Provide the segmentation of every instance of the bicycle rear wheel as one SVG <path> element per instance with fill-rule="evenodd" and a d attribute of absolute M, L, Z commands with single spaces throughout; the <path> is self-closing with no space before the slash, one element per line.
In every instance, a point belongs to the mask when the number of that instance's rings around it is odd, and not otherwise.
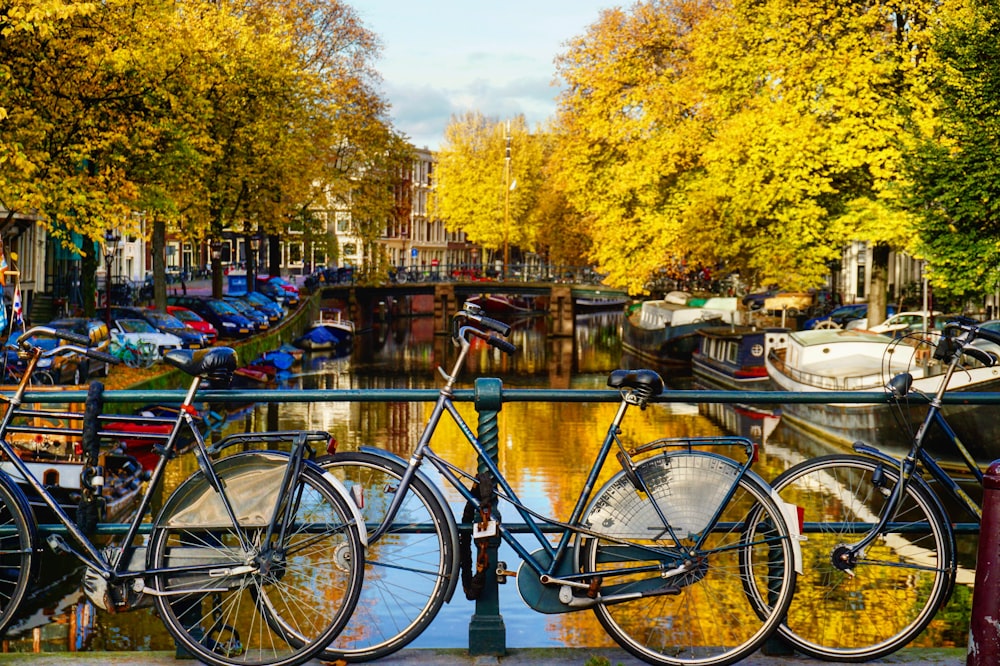
<path fill-rule="evenodd" d="M 605 574 L 601 594 L 605 601 L 594 608 L 601 624 L 622 647 L 648 663 L 676 665 L 731 664 L 753 653 L 777 629 L 792 598 L 796 581 L 791 537 L 784 517 L 765 484 L 750 473 L 740 476 L 740 466 L 728 459 L 706 452 L 668 453 L 639 463 L 635 471 L 649 493 L 640 492 L 624 472 L 616 476 L 597 494 L 587 515 L 590 528 L 606 534 L 607 538 L 587 540 L 581 557 L 585 567 Z M 698 538 L 707 530 L 711 532 L 699 546 Z M 664 517 L 677 539 L 664 527 Z M 615 602 L 615 595 L 622 595 L 623 601 Z"/>
<path fill-rule="evenodd" d="M 6 478 L 0 485 L 0 633 L 9 625 L 25 595 L 29 584 L 34 579 L 36 566 L 35 551 L 36 531 L 30 508 L 19 489 L 8 487 Z"/>
<path fill-rule="evenodd" d="M 363 591 L 351 620 L 335 641 L 320 656 L 325 660 L 364 661 L 381 658 L 402 648 L 422 633 L 454 590 L 458 573 L 456 557 L 457 532 L 447 506 L 440 497 L 420 476 L 413 479 L 391 529 L 367 549 Z M 343 452 L 317 460 L 320 465 L 344 484 L 361 508 L 366 523 L 371 530 L 379 526 L 397 490 L 406 466 L 384 456 L 365 452 Z"/>
<path fill-rule="evenodd" d="M 219 665 L 260 665 L 291 666 L 308 660 L 328 645 L 347 622 L 361 590 L 363 551 L 359 527 L 347 502 L 316 467 L 305 467 L 285 499 L 292 507 L 291 523 L 275 534 L 284 536 L 264 544 L 265 531 L 272 515 L 287 459 L 283 454 L 252 452 L 224 458 L 215 467 L 225 486 L 239 524 L 234 528 L 221 500 L 199 471 L 174 492 L 157 519 L 150 542 L 150 564 L 155 568 L 175 568 L 153 576 L 155 588 L 171 596 L 157 596 L 156 604 L 164 624 L 178 642 L 202 662 Z"/>
<path fill-rule="evenodd" d="M 910 479 L 903 499 L 887 530 L 855 562 L 849 571 L 834 563 L 846 544 L 856 543 L 883 512 L 886 500 L 899 479 L 898 468 L 867 456 L 835 454 L 805 461 L 785 471 L 771 484 L 784 500 L 804 508 L 806 526 L 817 523 L 818 532 L 808 528 L 802 543 L 803 573 L 798 578 L 798 590 L 779 634 L 799 650 L 816 658 L 845 662 L 860 662 L 883 657 L 905 646 L 925 628 L 948 597 L 954 582 L 956 569 L 954 536 L 934 495 L 919 476 Z"/>

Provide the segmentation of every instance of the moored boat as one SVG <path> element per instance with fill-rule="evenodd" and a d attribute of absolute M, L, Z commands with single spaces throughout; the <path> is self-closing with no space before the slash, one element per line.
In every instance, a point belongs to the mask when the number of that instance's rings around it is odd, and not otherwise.
<path fill-rule="evenodd" d="M 663 299 L 642 302 L 640 308 L 624 318 L 622 326 L 622 349 L 641 360 L 660 365 L 690 365 L 692 354 L 698 346 L 698 331 L 709 326 L 739 323 L 739 314 L 736 298 L 707 298 L 702 306 L 694 307 L 688 305 L 689 295 L 682 292 L 673 292 Z"/>
<path fill-rule="evenodd" d="M 465 301 L 479 305 L 486 312 L 494 314 L 528 314 L 542 311 L 535 298 L 530 296 L 519 296 L 503 294 L 482 294 L 470 297 Z"/>
<path fill-rule="evenodd" d="M 889 379 L 903 371 L 913 375 L 913 387 L 923 394 L 932 394 L 944 378 L 942 364 L 934 360 L 931 346 L 913 344 L 906 338 L 892 339 L 882 335 L 852 330 L 811 330 L 794 332 L 771 330 L 765 334 L 767 371 L 775 390 L 794 392 L 882 392 Z M 922 420 L 926 407 L 921 403 L 896 405 L 887 401 L 871 403 L 788 403 L 782 406 L 783 419 L 806 432 L 847 449 L 860 440 L 897 453 L 908 450 L 914 426 Z M 948 420 L 960 435 L 965 431 L 971 436 L 962 438 L 978 460 L 988 462 L 996 457 L 996 451 L 991 449 L 992 438 L 984 436 L 982 420 L 975 415 L 983 409 L 972 405 L 950 405 L 945 407 Z M 992 391 L 1000 385 L 1000 367 L 989 367 L 971 363 L 961 371 L 953 374 L 948 391 Z M 954 452 L 937 449 L 938 433 L 931 433 L 926 445 L 943 457 L 954 456 Z"/>
<path fill-rule="evenodd" d="M 318 318 L 312 322 L 306 332 L 292 342 L 295 347 L 309 352 L 318 351 L 331 351 L 335 353 L 347 353 L 352 349 L 355 330 L 354 323 L 348 319 L 344 318 L 342 310 L 335 308 L 325 308 L 320 310 Z"/>
<path fill-rule="evenodd" d="M 698 330 L 699 339 L 698 346 L 692 355 L 692 371 L 694 375 L 703 377 L 723 388 L 737 390 L 760 390 L 768 388 L 770 384 L 765 363 L 765 330 L 754 326 L 730 326 L 707 326 Z"/>

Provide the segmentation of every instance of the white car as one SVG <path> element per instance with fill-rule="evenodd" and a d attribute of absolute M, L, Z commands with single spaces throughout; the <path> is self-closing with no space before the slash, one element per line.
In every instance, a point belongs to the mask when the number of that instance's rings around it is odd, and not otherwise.
<path fill-rule="evenodd" d="M 880 324 L 866 328 L 867 319 L 856 320 L 850 323 L 849 328 L 858 328 L 894 337 L 901 337 L 914 332 L 939 330 L 947 320 L 942 312 L 936 311 L 909 311 L 898 313 L 888 318 Z"/>
<path fill-rule="evenodd" d="M 144 319 L 126 319 L 113 320 L 110 333 L 113 346 L 129 344 L 134 347 L 138 347 L 140 342 L 152 344 L 157 348 L 157 358 L 161 358 L 164 352 L 173 349 L 180 349 L 184 346 L 181 338 L 170 333 L 161 332 Z"/>

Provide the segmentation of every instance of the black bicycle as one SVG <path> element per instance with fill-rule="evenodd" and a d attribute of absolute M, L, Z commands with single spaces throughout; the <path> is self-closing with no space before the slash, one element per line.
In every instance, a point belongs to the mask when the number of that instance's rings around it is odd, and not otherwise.
<path fill-rule="evenodd" d="M 71 350 L 108 363 L 117 363 L 116 357 L 87 347 L 89 338 L 43 326 L 29 329 L 13 349 L 26 358 L 27 367 L 13 394 L 2 398 L 8 404 L 0 423 L 0 450 L 5 468 L 0 471 L 0 631 L 10 623 L 36 577 L 42 548 L 74 557 L 86 565 L 85 588 L 91 600 L 110 611 L 122 612 L 153 603 L 173 639 L 201 661 L 215 665 L 294 665 L 307 661 L 336 637 L 348 620 L 361 589 L 365 537 L 360 514 L 343 487 L 313 462 L 312 445 L 328 446 L 329 434 L 318 432 L 253 433 L 226 438 L 209 449 L 195 423 L 194 398 L 203 381 L 210 387 L 228 386 L 237 363 L 235 351 L 227 347 L 168 351 L 163 360 L 193 376 L 189 390 L 174 416 L 118 417 L 103 413 L 103 385 L 95 381 L 88 391 L 79 435 L 83 450 L 96 462 L 102 437 L 122 437 L 108 426 L 116 419 L 169 426 L 158 437 L 159 460 L 123 537 L 107 547 L 96 546 L 87 530 L 71 518 L 45 485 L 19 456 L 8 434 L 23 431 L 22 420 L 58 417 L 53 411 L 24 407 L 27 384 L 40 358 Z M 170 494 L 150 524 L 143 525 L 180 441 L 190 442 L 200 468 Z M 67 537 L 55 530 L 43 535 L 18 480 L 46 505 Z M 80 476 L 88 494 L 102 498 L 102 471 L 95 463 Z M 238 443 L 240 449 L 273 448 L 280 441 L 291 442 L 290 451 L 245 450 L 222 457 L 218 455 Z M 29 342 L 36 335 L 62 339 L 54 349 L 45 351 Z"/>
<path fill-rule="evenodd" d="M 960 573 L 972 584 L 973 572 L 959 570 L 956 554 L 955 530 L 938 494 L 945 495 L 977 523 L 981 518 L 981 508 L 924 447 L 930 430 L 937 427 L 981 485 L 983 476 L 977 463 L 942 413 L 942 399 L 955 373 L 964 372 L 963 363 L 992 366 L 998 359 L 974 344 L 978 338 L 1000 345 L 1000 334 L 979 327 L 975 321 L 960 319 L 948 323 L 933 354 L 946 367 L 906 456 L 895 458 L 866 443 L 855 443 L 855 454 L 832 454 L 800 462 L 777 477 L 771 484 L 785 501 L 804 507 L 806 525 L 803 558 L 797 593 L 779 633 L 798 650 L 817 658 L 846 662 L 868 661 L 890 654 L 915 639 L 947 601 Z M 913 375 L 904 372 L 892 378 L 887 387 L 897 406 L 906 411 L 904 401 L 913 389 Z"/>

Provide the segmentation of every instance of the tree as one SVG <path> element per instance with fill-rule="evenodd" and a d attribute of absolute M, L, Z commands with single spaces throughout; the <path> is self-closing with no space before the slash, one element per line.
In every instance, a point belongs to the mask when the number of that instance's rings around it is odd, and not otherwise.
<path fill-rule="evenodd" d="M 571 203 L 594 220 L 594 257 L 615 284 L 640 292 L 646 279 L 663 266 L 677 262 L 720 264 L 754 282 L 801 288 L 821 285 L 828 263 L 847 239 L 885 241 L 903 248 L 912 236 L 907 227 L 910 218 L 899 202 L 901 139 L 914 119 L 913 72 L 921 34 L 919 3 L 903 4 L 736 0 L 726 3 L 657 0 L 635 4 L 630 11 L 609 10 L 558 59 L 558 68 L 568 87 L 559 104 L 560 148 Z"/>
<path fill-rule="evenodd" d="M 910 201 L 919 218 L 920 251 L 930 261 L 929 280 L 939 290 L 966 297 L 981 296 L 994 290 L 1000 282 L 1000 248 L 997 241 L 1000 236 L 1000 96 L 1000 46 L 995 38 L 1000 28 L 1000 10 L 995 3 L 948 3 L 944 20 L 934 29 L 929 58 L 935 64 L 927 81 L 928 94 L 939 106 L 937 123 L 923 125 L 919 143 L 909 156 L 907 165 L 914 184 Z"/>
<path fill-rule="evenodd" d="M 541 185 L 544 159 L 542 138 L 530 133 L 522 115 L 505 122 L 485 116 L 478 112 L 470 112 L 460 117 L 453 117 L 445 131 L 445 141 L 437 156 L 436 183 L 432 204 L 433 212 L 443 220 L 448 230 L 464 232 L 470 242 L 500 254 L 506 248 L 516 247 L 526 251 L 535 249 L 539 220 L 532 215 Z"/>

